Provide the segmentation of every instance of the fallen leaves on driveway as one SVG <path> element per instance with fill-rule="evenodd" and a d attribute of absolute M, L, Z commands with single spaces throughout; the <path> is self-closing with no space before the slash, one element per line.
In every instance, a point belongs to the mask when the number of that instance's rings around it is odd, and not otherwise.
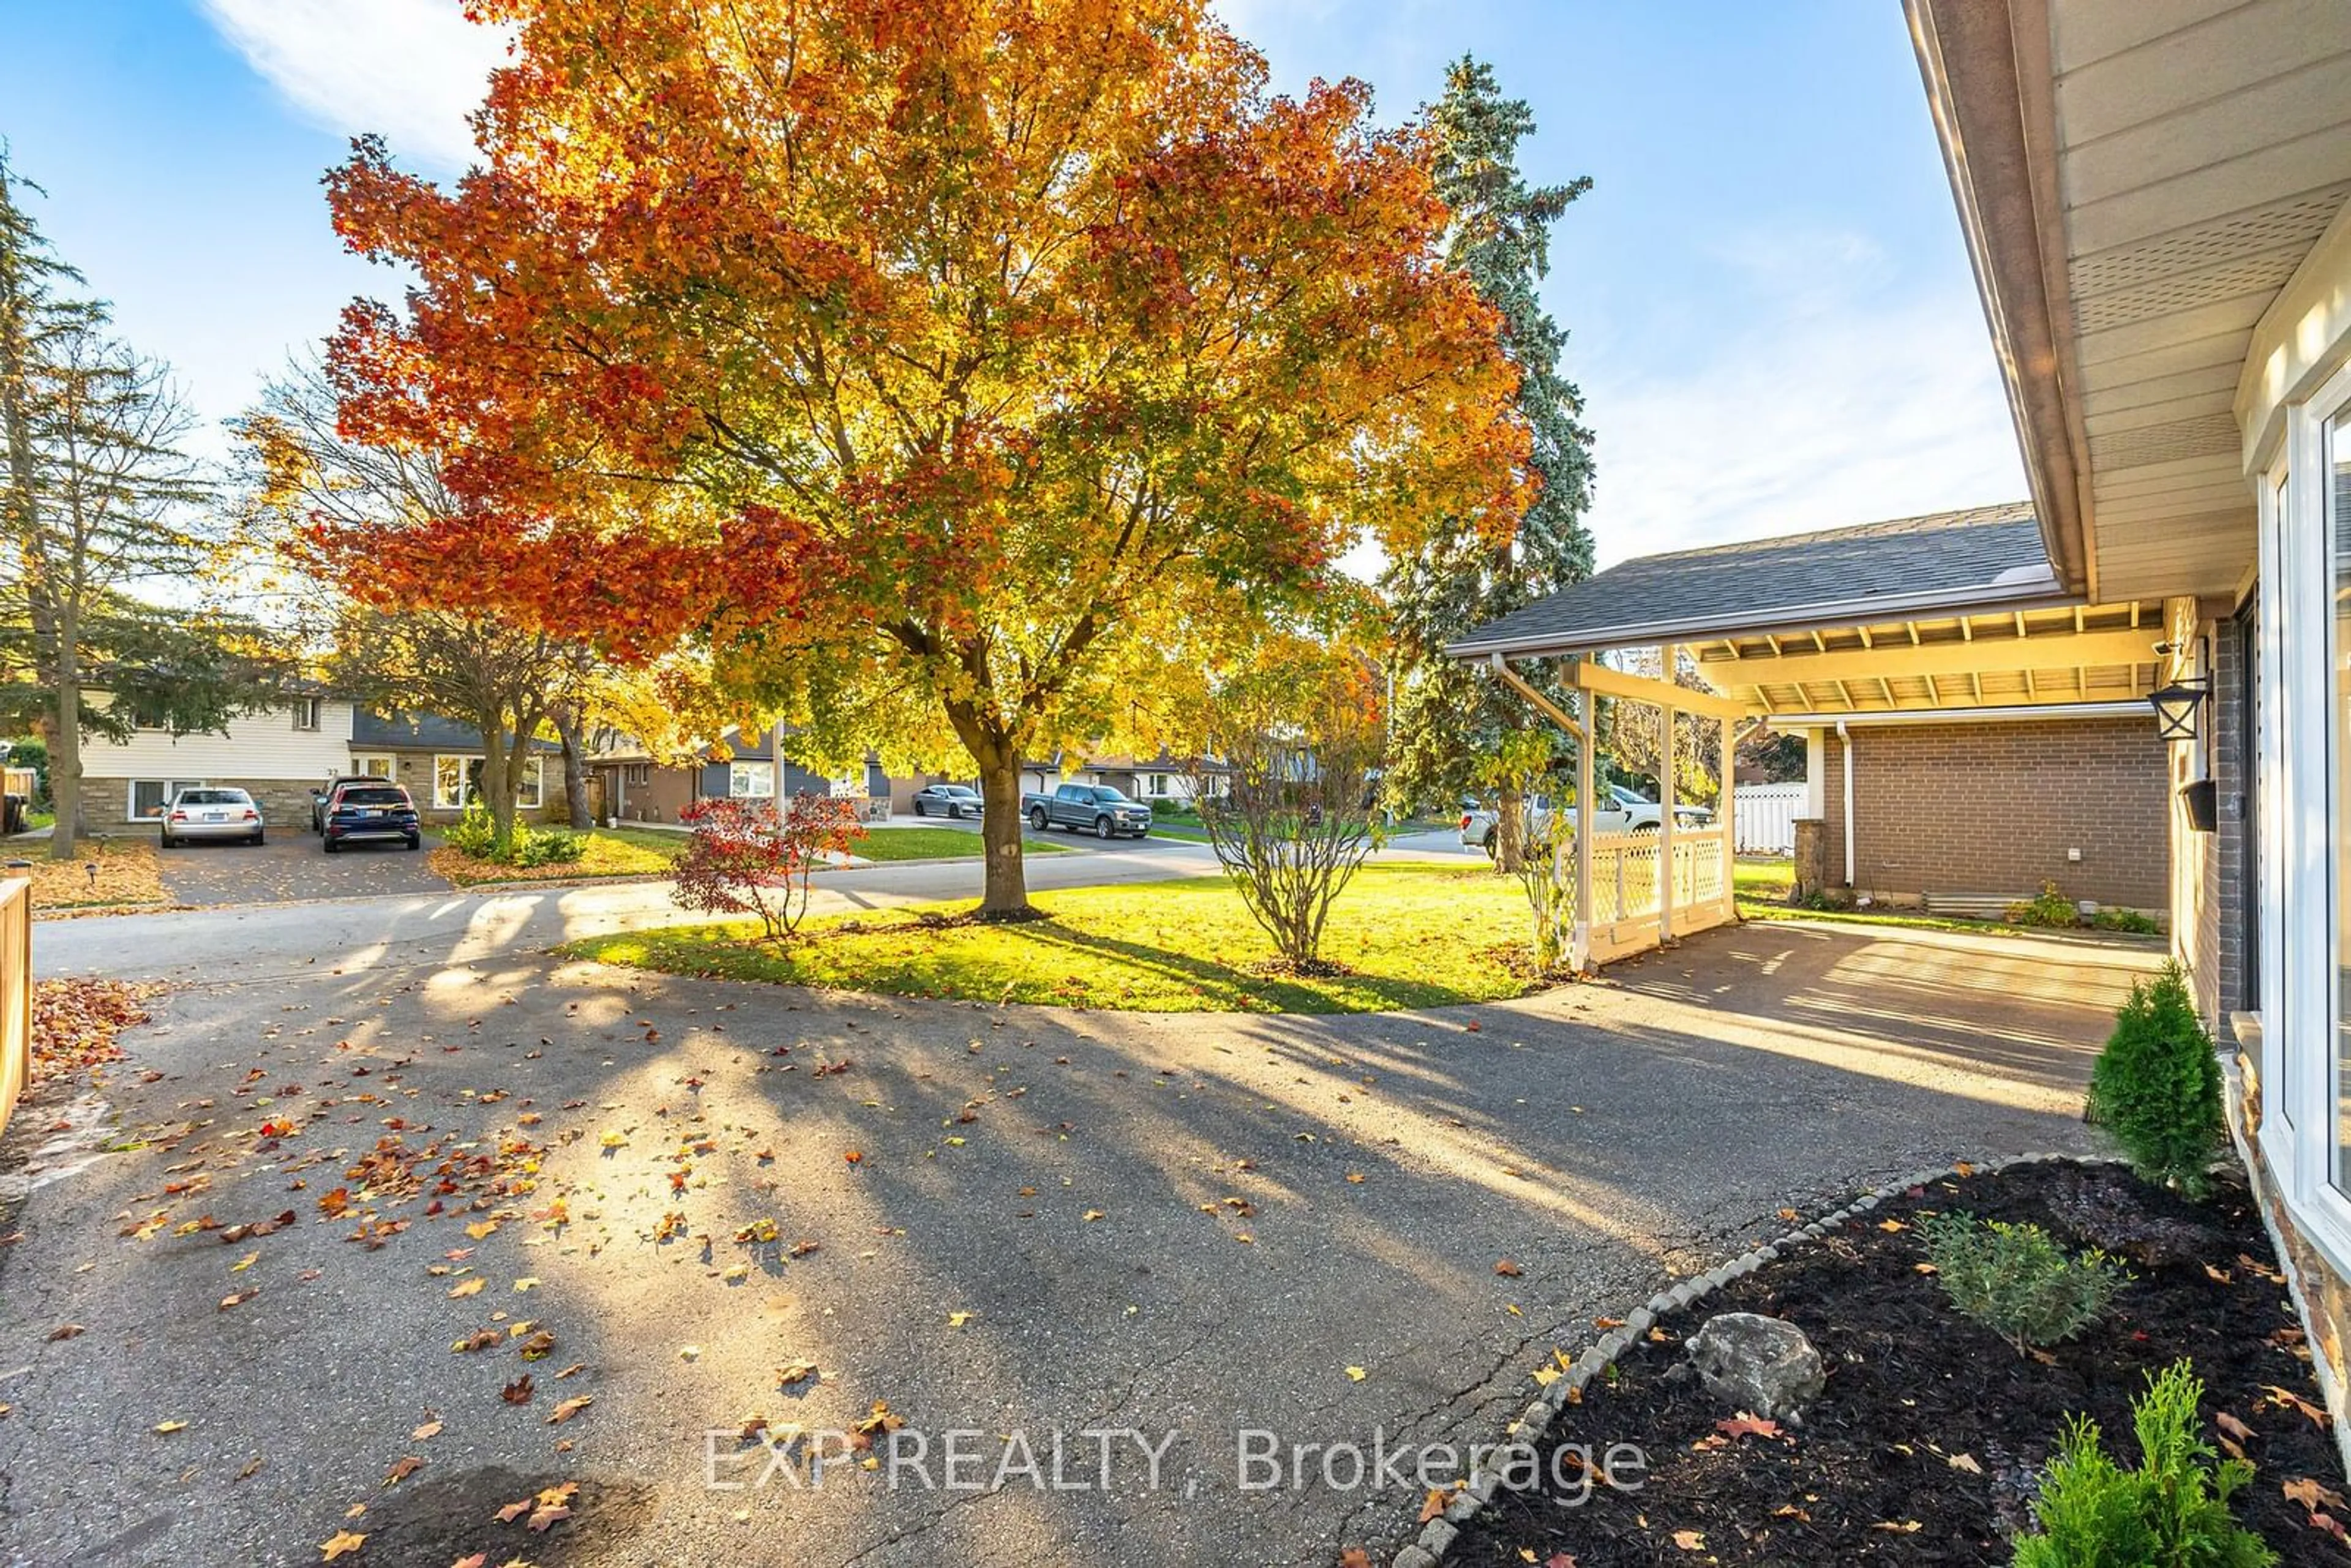
<path fill-rule="evenodd" d="M 136 987 L 120 981 L 64 978 L 36 980 L 33 997 L 32 1060 L 27 1089 L 33 1092 L 54 1081 L 120 1060 L 123 1054 L 116 1038 L 122 1030 L 150 1021 L 141 1002 L 153 988 Z"/>
<path fill-rule="evenodd" d="M 329 1562 L 360 1551 L 366 1538 L 364 1534 L 345 1530 L 340 1531 L 321 1544 L 322 1561 Z"/>

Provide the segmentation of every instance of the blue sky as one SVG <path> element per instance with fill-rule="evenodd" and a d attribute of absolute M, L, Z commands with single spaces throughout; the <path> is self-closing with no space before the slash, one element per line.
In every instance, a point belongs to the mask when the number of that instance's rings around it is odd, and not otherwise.
<path fill-rule="evenodd" d="M 1629 4 L 1617 0 L 1222 0 L 1228 18 L 1267 52 L 1280 88 L 1350 74 L 1373 83 L 1384 118 L 1401 119 L 1440 89 L 1445 64 L 1467 50 L 1494 62 L 1506 89 L 1532 101 L 1541 127 L 1523 160 L 1536 179 L 1595 178 L 1558 227 L 1547 301 L 1572 333 L 1569 360 L 1599 439 L 1595 528 L 1603 559 L 2012 498 L 2025 493 L 2016 448 L 1900 9 L 1889 0 Z M 317 184 L 355 131 L 381 129 L 412 167 L 446 174 L 467 149 L 463 119 L 497 45 L 455 18 L 455 0 L 9 0 L 8 50 L 0 54 L 0 127 L 20 172 L 48 188 L 37 215 L 140 346 L 172 360 L 207 419 L 233 415 L 290 350 L 319 339 L 353 292 L 391 292 L 396 279 L 340 254 Z"/>

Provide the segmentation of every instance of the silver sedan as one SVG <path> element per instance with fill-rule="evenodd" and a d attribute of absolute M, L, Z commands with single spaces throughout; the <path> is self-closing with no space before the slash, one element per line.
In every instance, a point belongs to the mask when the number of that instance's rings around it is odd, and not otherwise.
<path fill-rule="evenodd" d="M 181 789 L 167 809 L 161 825 L 161 843 L 165 849 L 193 840 L 232 840 L 256 844 L 265 842 L 266 825 L 256 804 L 246 790 L 232 787 L 207 787 Z"/>

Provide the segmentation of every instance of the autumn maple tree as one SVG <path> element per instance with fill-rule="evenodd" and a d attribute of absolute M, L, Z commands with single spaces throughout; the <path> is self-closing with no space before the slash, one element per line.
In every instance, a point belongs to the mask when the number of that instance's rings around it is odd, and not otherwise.
<path fill-rule="evenodd" d="M 1362 538 L 1408 552 L 1432 517 L 1472 517 L 1502 538 L 1523 507 L 1527 445 L 1493 312 L 1441 255 L 1447 224 L 1423 131 L 1378 128 L 1361 83 L 1315 84 L 1298 99 L 1270 94 L 1261 57 L 1190 0 L 476 0 L 471 10 L 517 37 L 475 121 L 480 163 L 446 188 L 398 170 L 382 142 L 365 139 L 328 183 L 336 225 L 353 250 L 413 274 L 403 306 L 352 305 L 330 349 L 345 430 L 358 439 L 433 451 L 467 509 L 411 538 L 343 540 L 390 591 L 496 606 L 631 653 L 699 641 L 729 680 L 782 710 L 810 758 L 969 754 L 986 799 L 986 914 L 1025 911 L 1018 805 L 1019 762 L 1121 731 L 1146 673 L 1200 627 L 1228 631 L 1270 606 L 1312 599 Z"/>

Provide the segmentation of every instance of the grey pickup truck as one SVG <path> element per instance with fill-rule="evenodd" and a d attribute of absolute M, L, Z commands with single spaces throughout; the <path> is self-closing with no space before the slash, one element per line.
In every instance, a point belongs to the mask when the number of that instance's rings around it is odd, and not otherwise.
<path fill-rule="evenodd" d="M 1049 793 L 1027 793 L 1022 798 L 1022 810 L 1033 829 L 1040 831 L 1057 826 L 1075 831 L 1091 831 L 1100 840 L 1129 835 L 1140 838 L 1148 835 L 1153 821 L 1150 806 L 1129 798 L 1114 787 L 1063 783 Z"/>

